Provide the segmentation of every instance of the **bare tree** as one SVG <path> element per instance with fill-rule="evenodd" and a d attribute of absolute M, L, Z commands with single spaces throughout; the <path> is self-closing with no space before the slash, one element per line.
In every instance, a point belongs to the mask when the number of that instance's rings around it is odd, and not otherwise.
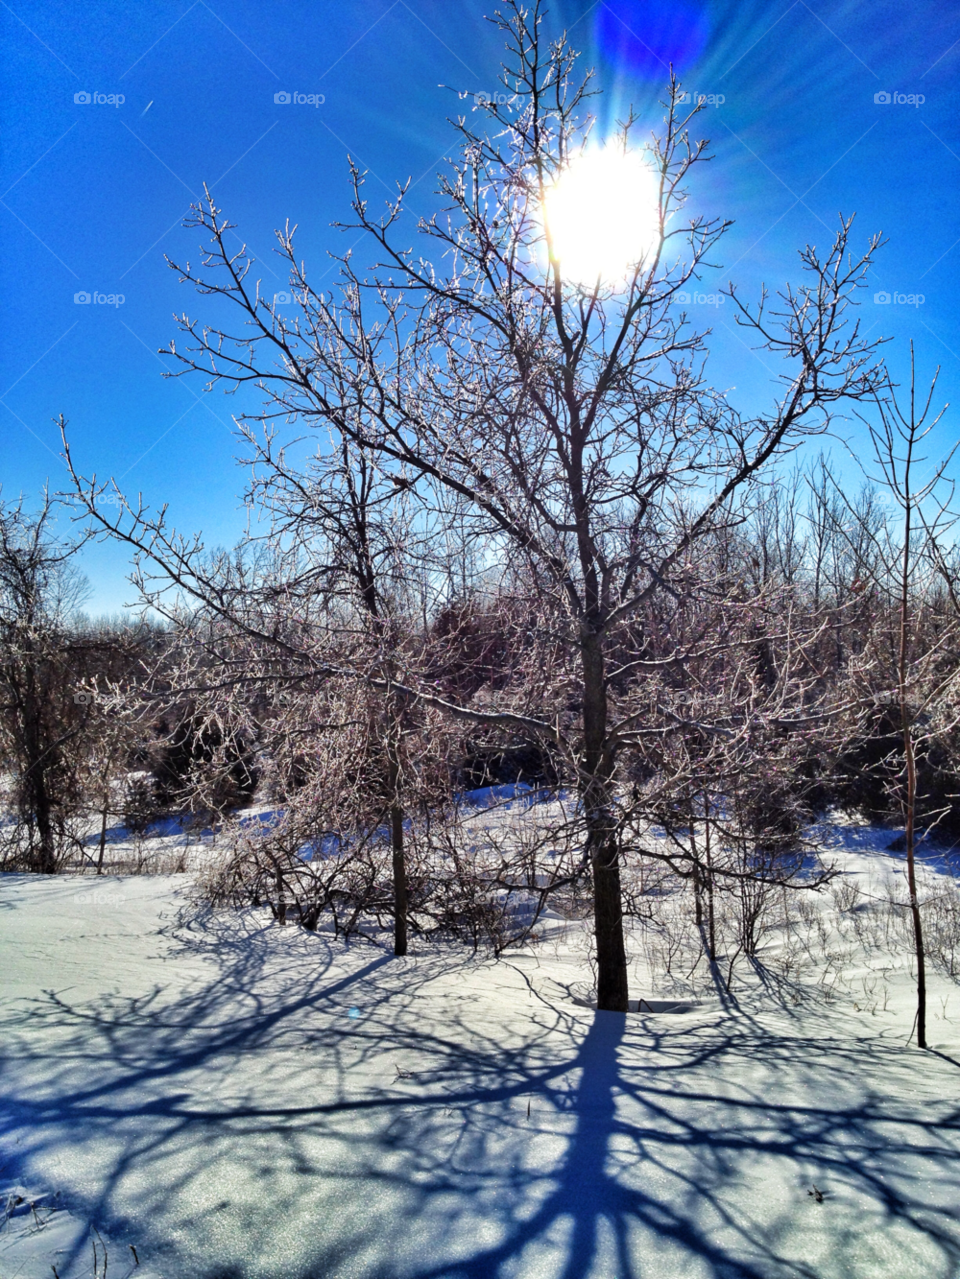
<path fill-rule="evenodd" d="M 917 468 L 929 459 L 919 454 L 924 442 L 943 417 L 945 407 L 928 422 L 939 371 L 935 372 L 922 407 L 917 403 L 914 350 L 911 342 L 911 371 L 908 406 L 900 403 L 895 385 L 890 381 L 876 400 L 880 423 L 869 428 L 882 483 L 903 512 L 899 564 L 886 562 L 899 616 L 895 667 L 896 695 L 902 737 L 903 769 L 898 792 L 904 818 L 909 900 L 917 965 L 917 1005 L 916 1026 L 918 1047 L 926 1048 L 926 963 L 915 860 L 918 808 L 917 755 L 918 723 L 928 709 L 956 679 L 952 669 L 944 680 L 940 675 L 938 658 L 944 651 L 948 638 L 956 640 L 956 629 L 943 630 L 930 647 L 918 643 L 921 630 L 919 612 L 930 600 L 929 577 L 936 578 L 944 561 L 941 542 L 956 520 L 947 509 L 952 486 L 944 496 L 945 472 L 958 446 L 920 476 Z M 917 580 L 926 575 L 928 583 Z"/>
<path fill-rule="evenodd" d="M 262 440 L 253 431 L 246 430 L 253 474 L 249 498 L 260 510 L 269 529 L 267 537 L 282 568 L 271 588 L 284 595 L 287 607 L 299 613 L 303 601 L 321 600 L 326 610 L 336 610 L 340 621 L 355 631 L 352 660 L 379 674 L 390 688 L 404 680 L 416 615 L 416 582 L 410 580 L 419 559 L 417 548 L 425 533 L 413 521 L 417 505 L 411 482 L 395 467 L 384 473 L 376 456 L 342 435 L 320 446 L 306 467 L 288 465 L 285 449 L 274 450 L 271 434 Z M 381 759 L 381 784 L 370 788 L 371 807 L 383 799 L 383 812 L 370 814 L 374 827 L 385 815 L 389 824 L 392 855 L 394 954 L 408 953 L 408 897 L 404 841 L 405 721 L 408 716 L 407 699 L 397 691 L 380 694 L 381 712 L 366 722 L 374 737 L 373 752 Z"/>
<path fill-rule="evenodd" d="M 600 1008 L 626 1010 L 627 982 L 620 881 L 621 819 L 617 798 L 621 759 L 643 739 L 645 711 L 613 691 L 652 674 L 638 617 L 658 592 L 692 593 L 701 588 L 694 548 L 738 514 L 737 504 L 764 466 L 825 425 L 834 404 L 871 395 L 880 380 L 873 348 L 847 313 L 879 240 L 857 259 L 847 257 L 851 222 L 845 220 L 824 256 L 810 245 L 800 255 L 806 282 L 752 308 L 730 289 L 739 323 L 787 365 L 771 411 L 745 418 L 703 376 L 704 335 L 691 329 L 675 295 L 705 267 L 727 223 L 681 216 L 690 172 L 707 157 L 707 142 L 693 140 L 679 84 L 672 80 L 663 125 L 642 148 L 656 192 L 656 235 L 622 280 L 582 285 L 567 277 L 544 200 L 572 159 L 589 146 L 589 76 L 575 80 L 575 54 L 563 38 L 549 43 L 541 31 L 541 4 L 528 11 L 515 1 L 496 22 L 508 45 L 503 78 L 510 104 L 485 98 L 486 132 L 458 117 L 459 154 L 439 180 L 446 211 L 418 223 L 419 250 L 408 249 L 404 189 L 380 219 L 369 212 L 360 171 L 353 170 L 355 223 L 378 247 L 380 264 L 362 276 L 345 256 L 337 289 L 314 291 L 288 226 L 278 241 L 298 304 L 291 318 L 263 299 L 249 275 L 252 258 L 227 246 L 230 226 L 208 196 L 193 218 L 208 236 L 201 269 L 175 266 L 181 278 L 237 307 L 246 327 L 241 334 L 182 318 L 189 346 L 170 350 L 184 367 L 232 390 L 251 384 L 267 394 L 267 406 L 251 421 L 297 420 L 352 444 L 386 473 L 403 474 L 437 513 L 457 505 L 460 534 L 482 545 L 490 567 L 522 569 L 537 585 L 567 655 L 568 680 L 538 707 L 515 685 L 483 705 L 435 697 L 424 681 L 408 680 L 404 693 L 480 723 L 517 727 L 555 745 L 569 760 L 579 788 L 585 870 L 592 876 Z M 140 510 L 122 535 L 155 557 L 171 580 L 228 611 L 236 598 L 196 573 L 195 548 L 169 535 L 161 521 Z M 631 114 L 611 144 L 626 151 L 637 145 L 641 122 Z M 77 478 L 93 513 L 96 487 Z M 388 673 L 377 677 L 389 691 L 397 685 Z"/>
<path fill-rule="evenodd" d="M 123 815 L 128 799 L 128 775 L 136 754 L 144 749 L 148 734 L 144 719 L 150 703 L 144 696 L 148 680 L 137 680 L 140 639 L 134 630 L 126 633 L 118 629 L 104 638 L 112 658 L 121 657 L 127 670 L 119 675 L 109 669 L 91 672 L 83 695 L 89 698 L 82 753 L 79 763 L 79 780 L 85 808 L 99 819 L 96 873 L 103 873 L 110 817 Z"/>
<path fill-rule="evenodd" d="M 90 714 L 91 692 L 84 688 L 84 645 L 71 626 L 87 586 L 72 560 L 85 538 L 62 539 L 54 530 L 57 503 L 45 493 L 37 513 L 30 512 L 22 501 L 0 506 L 0 751 L 14 776 L 19 825 L 14 838 L 14 859 L 47 875 L 56 871 L 67 847 L 67 818 L 80 808 L 80 787 L 77 769 L 78 746 Z"/>

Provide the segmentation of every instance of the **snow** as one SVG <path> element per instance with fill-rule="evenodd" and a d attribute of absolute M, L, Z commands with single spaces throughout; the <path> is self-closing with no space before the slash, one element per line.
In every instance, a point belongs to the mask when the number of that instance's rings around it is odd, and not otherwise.
<path fill-rule="evenodd" d="M 914 1009 L 908 949 L 887 926 L 887 892 L 901 882 L 902 859 L 883 851 L 883 834 L 832 827 L 822 830 L 843 873 L 835 889 L 809 894 L 808 919 L 770 937 L 756 967 L 741 960 L 728 994 L 706 967 L 667 975 L 638 932 L 631 937 L 633 1011 L 624 1016 L 587 1007 L 587 947 L 582 925 L 552 920 L 540 944 L 493 962 L 450 947 L 427 947 L 400 961 L 379 946 L 276 925 L 266 911 L 208 913 L 193 900 L 192 876 L 0 877 L 0 1150 L 3 1199 L 23 1197 L 0 1232 L 0 1276 L 92 1276 L 91 1224 L 109 1248 L 109 1278 L 180 1279 L 487 1279 L 611 1279 L 951 1279 L 960 1273 L 960 1131 L 956 1101 L 960 1067 L 960 999 L 952 979 L 930 975 L 930 1052 L 908 1045 Z M 924 871 L 924 892 L 938 892 L 942 871 Z"/>
<path fill-rule="evenodd" d="M 526 783 L 518 782 L 484 786 L 463 792 L 460 797 L 464 803 L 477 808 L 501 807 L 509 810 L 515 802 L 520 809 L 527 808 L 536 802 L 541 795 L 546 793 Z"/>
<path fill-rule="evenodd" d="M 119 1247 L 96 1232 L 92 1232 L 86 1222 L 61 1206 L 58 1196 L 37 1195 L 17 1182 L 0 1183 L 0 1273 L 11 1279 L 21 1276 L 55 1274 L 61 1279 L 72 1279 L 108 1273 L 112 1279 L 160 1279 L 158 1272 L 141 1260 L 135 1246 Z"/>

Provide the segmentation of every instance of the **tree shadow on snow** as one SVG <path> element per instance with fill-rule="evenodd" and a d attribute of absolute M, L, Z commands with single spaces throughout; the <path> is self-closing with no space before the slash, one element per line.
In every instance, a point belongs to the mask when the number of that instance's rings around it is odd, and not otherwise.
<path fill-rule="evenodd" d="M 810 1037 L 786 1016 L 756 1020 L 740 1009 L 706 1021 L 591 1012 L 548 1001 L 501 965 L 473 963 L 446 952 L 398 962 L 372 948 L 264 924 L 261 916 L 200 915 L 181 923 L 150 991 L 71 1003 L 65 992 L 4 1010 L 0 1145 L 19 1143 L 19 1172 L 49 1180 L 57 1169 L 84 1168 L 76 1199 L 94 1221 L 141 1242 L 163 1272 L 215 1279 L 321 1279 L 343 1275 L 388 1279 L 587 1278 L 822 1279 L 823 1272 L 796 1238 L 830 1230 L 830 1275 L 874 1275 L 864 1260 L 865 1233 L 895 1242 L 904 1274 L 951 1275 L 960 1259 L 954 1208 L 960 1186 L 960 1114 L 945 1102 L 907 1103 L 918 1069 L 955 1078 L 947 1066 L 824 1017 L 820 1036 Z M 822 1205 L 806 1194 L 814 1183 L 826 1193 Z"/>

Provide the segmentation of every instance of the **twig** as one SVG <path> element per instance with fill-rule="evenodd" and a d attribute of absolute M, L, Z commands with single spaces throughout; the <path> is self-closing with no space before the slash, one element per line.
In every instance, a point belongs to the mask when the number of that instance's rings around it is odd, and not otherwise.
<path fill-rule="evenodd" d="M 91 1227 L 100 1243 L 103 1253 L 103 1265 L 102 1272 L 99 1271 L 97 1265 L 97 1255 L 96 1242 L 92 1241 L 94 1256 L 94 1279 L 106 1279 L 107 1273 L 108 1255 L 106 1246 L 99 1232 L 95 1227 Z"/>

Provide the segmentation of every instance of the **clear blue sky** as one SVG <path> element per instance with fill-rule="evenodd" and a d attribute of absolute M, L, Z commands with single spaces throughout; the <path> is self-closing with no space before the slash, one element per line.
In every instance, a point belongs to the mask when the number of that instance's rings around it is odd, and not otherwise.
<path fill-rule="evenodd" d="M 299 247 L 316 276 L 328 268 L 324 252 L 343 243 L 329 223 L 348 216 L 347 154 L 370 170 L 369 196 L 409 176 L 427 208 L 434 174 L 453 143 L 447 120 L 458 104 L 439 84 L 492 93 L 501 51 L 498 35 L 484 19 L 497 0 L 231 0 L 134 3 L 124 0 L 0 0 L 4 54 L 3 150 L 0 212 L 3 231 L 0 476 L 6 498 L 64 483 L 53 417 L 68 417 L 76 462 L 156 504 L 167 502 L 176 525 L 230 545 L 243 527 L 229 400 L 189 383 L 162 380 L 157 349 L 175 335 L 174 311 L 202 314 L 203 303 L 167 269 L 162 254 L 196 261 L 197 235 L 179 224 L 206 181 L 259 259 L 266 288 L 274 282 L 270 232 L 287 219 L 300 224 Z M 671 59 L 692 91 L 724 96 L 703 121 L 717 158 L 697 178 L 695 204 L 736 221 L 724 242 L 715 285 L 731 277 L 748 290 L 797 278 L 796 250 L 808 241 L 826 248 L 840 211 L 857 212 L 860 244 L 876 229 L 889 236 L 863 307 L 864 328 L 896 338 L 888 358 L 901 374 L 910 337 L 916 340 L 923 370 L 942 363 L 942 398 L 956 400 L 960 382 L 957 301 L 960 293 L 960 111 L 960 5 L 851 0 L 611 0 L 590 6 L 557 0 L 547 22 L 567 27 L 606 94 L 598 107 L 601 128 L 633 105 L 652 113 Z M 758 404 L 775 370 L 742 345 L 722 307 L 715 309 L 711 380 Z M 94 611 L 110 611 L 132 595 L 119 549 L 96 546 L 85 554 Z M 322 106 L 274 103 L 279 91 L 324 95 Z M 921 304 L 874 304 L 873 291 L 924 297 Z M 73 302 L 82 291 L 125 297 L 121 305 Z M 874 102 L 882 92 L 925 101 Z M 76 102 L 77 93 L 124 100 Z M 955 439 L 959 420 L 954 413 L 944 434 Z"/>

